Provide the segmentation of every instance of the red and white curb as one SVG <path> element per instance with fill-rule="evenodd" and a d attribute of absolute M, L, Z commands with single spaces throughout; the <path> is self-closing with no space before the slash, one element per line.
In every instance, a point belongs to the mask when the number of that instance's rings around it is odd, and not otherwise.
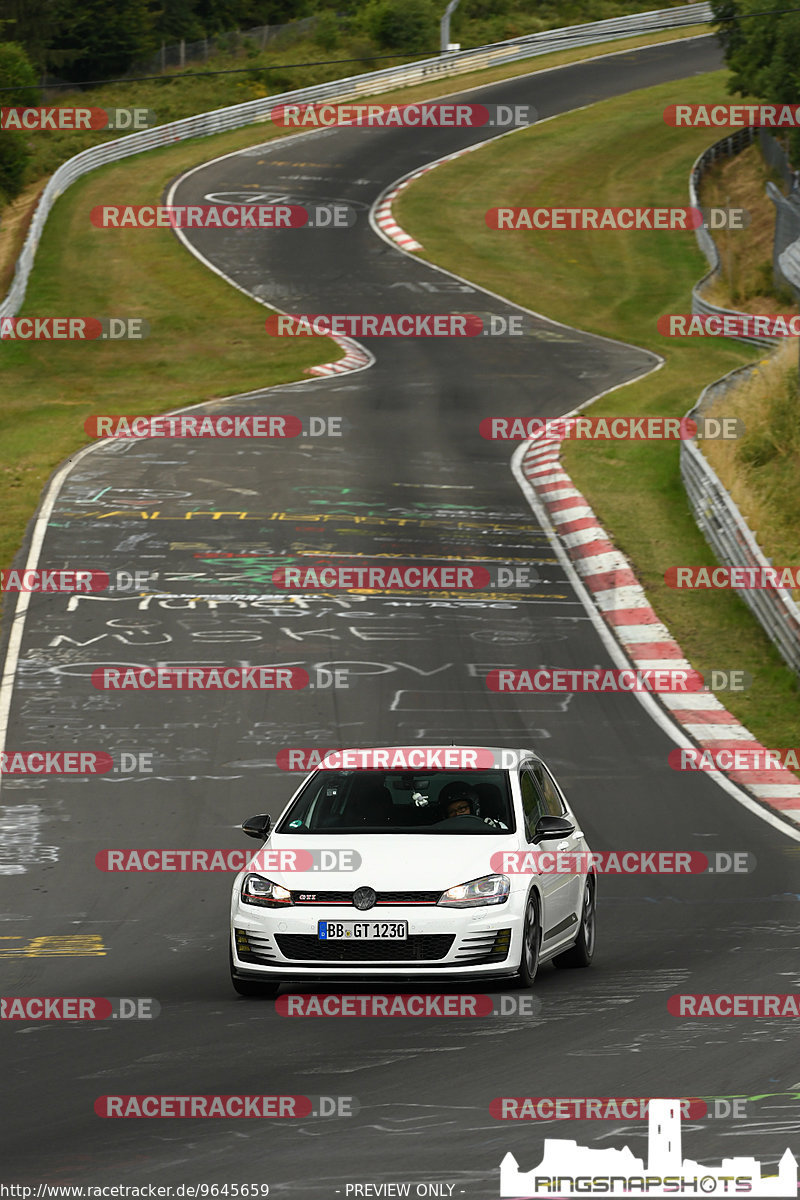
<path fill-rule="evenodd" d="M 587 502 L 559 461 L 561 440 L 543 437 L 532 440 L 522 457 L 522 473 L 546 511 L 568 557 L 613 636 L 636 668 L 655 669 L 669 660 L 670 667 L 692 669 L 680 647 L 653 610 L 627 559 L 616 549 Z M 712 693 L 659 693 L 657 697 L 684 732 L 703 749 L 766 749 Z M 727 770 L 720 773 L 784 817 L 800 823 L 800 779 L 786 768 L 759 770 Z"/>
<path fill-rule="evenodd" d="M 372 356 L 356 342 L 345 338 L 334 337 L 333 339 L 345 352 L 344 356 L 336 361 L 305 368 L 305 373 L 315 376 L 330 376 L 342 374 L 369 366 L 374 361 Z"/>
<path fill-rule="evenodd" d="M 418 251 L 423 249 L 422 245 L 402 229 L 395 221 L 392 212 L 392 202 L 413 180 L 430 170 L 433 166 L 426 166 L 404 180 L 387 193 L 374 208 L 374 222 L 386 237 L 408 251 Z"/>

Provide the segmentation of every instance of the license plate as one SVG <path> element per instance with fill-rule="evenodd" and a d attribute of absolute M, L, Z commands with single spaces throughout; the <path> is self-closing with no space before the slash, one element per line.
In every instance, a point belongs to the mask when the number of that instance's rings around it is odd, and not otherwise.
<path fill-rule="evenodd" d="M 408 936 L 406 921 L 332 921 L 320 920 L 318 924 L 318 940 L 406 940 Z"/>

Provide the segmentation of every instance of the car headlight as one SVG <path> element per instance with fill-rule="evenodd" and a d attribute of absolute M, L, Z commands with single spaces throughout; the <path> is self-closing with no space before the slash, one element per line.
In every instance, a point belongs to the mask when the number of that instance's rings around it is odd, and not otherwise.
<path fill-rule="evenodd" d="M 258 874 L 250 873 L 244 877 L 241 887 L 240 896 L 243 903 L 263 907 L 277 907 L 292 904 L 292 893 L 282 886 Z"/>
<path fill-rule="evenodd" d="M 450 888 L 439 898 L 438 905 L 454 907 L 471 907 L 504 903 L 509 895 L 510 883 L 508 877 L 501 875 L 489 875 Z"/>

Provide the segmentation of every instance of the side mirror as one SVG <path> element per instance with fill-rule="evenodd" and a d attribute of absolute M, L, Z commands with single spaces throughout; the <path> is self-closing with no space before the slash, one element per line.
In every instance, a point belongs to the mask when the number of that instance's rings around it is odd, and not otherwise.
<path fill-rule="evenodd" d="M 575 827 L 570 820 L 564 817 L 548 815 L 543 815 L 537 820 L 534 832 L 534 843 L 544 840 L 562 839 L 574 833 Z"/>
<path fill-rule="evenodd" d="M 241 827 L 244 832 L 249 836 L 263 841 L 268 835 L 271 825 L 271 818 L 267 815 L 263 814 L 254 816 L 243 822 Z"/>

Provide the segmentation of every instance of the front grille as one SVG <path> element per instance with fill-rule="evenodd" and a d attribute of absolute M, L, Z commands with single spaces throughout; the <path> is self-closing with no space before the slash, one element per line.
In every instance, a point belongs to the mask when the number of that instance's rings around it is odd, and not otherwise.
<path fill-rule="evenodd" d="M 275 940 L 282 954 L 293 961 L 338 962 L 388 962 L 395 963 L 442 959 L 447 955 L 455 940 L 454 935 L 437 934 L 413 935 L 402 941 L 378 939 L 361 942 L 319 940 L 315 935 L 277 934 Z"/>
<path fill-rule="evenodd" d="M 442 891 L 386 891 L 377 893 L 376 906 L 389 905 L 422 905 L 435 906 L 442 895 Z M 337 891 L 321 891 L 309 892 L 299 891 L 292 894 L 292 903 L 299 906 L 327 904 L 332 905 L 352 905 L 353 892 Z"/>

